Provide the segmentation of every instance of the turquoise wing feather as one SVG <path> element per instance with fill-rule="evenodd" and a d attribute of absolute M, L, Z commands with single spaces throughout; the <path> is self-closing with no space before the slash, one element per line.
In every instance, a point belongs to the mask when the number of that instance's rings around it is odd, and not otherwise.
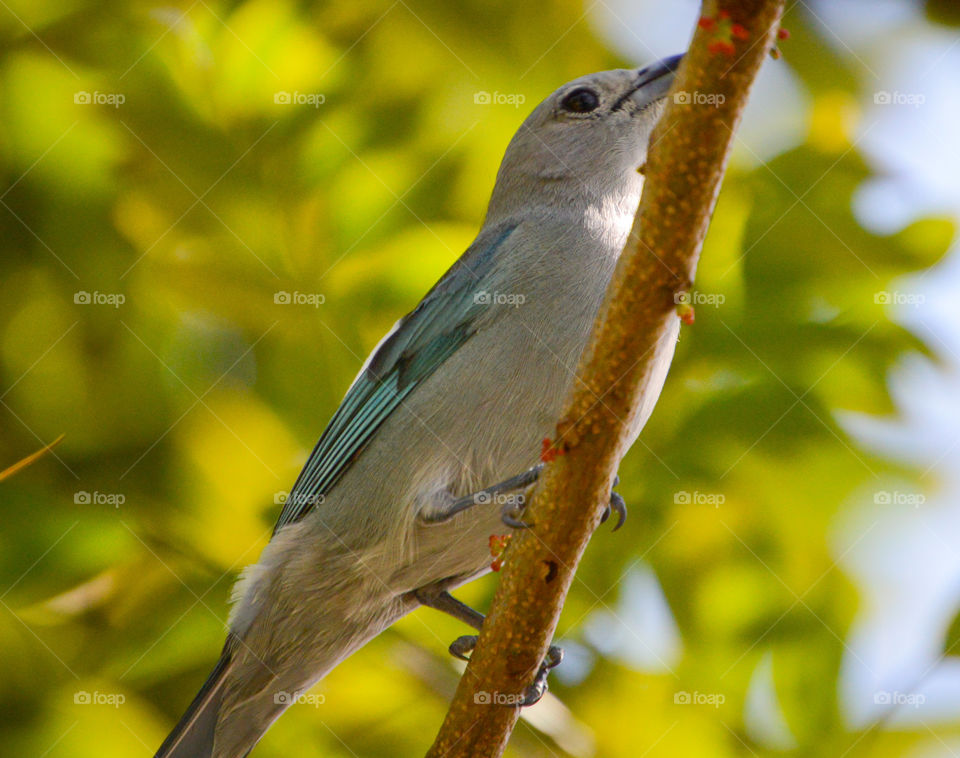
<path fill-rule="evenodd" d="M 308 459 L 287 499 L 274 530 L 274 534 L 286 525 L 297 522 L 320 503 L 370 441 L 378 428 L 408 397 L 474 333 L 476 321 L 488 304 L 476 298 L 501 248 L 519 224 L 512 223 L 485 230 L 412 312 L 402 319 L 396 331 L 381 345 L 367 367 L 350 388 Z"/>

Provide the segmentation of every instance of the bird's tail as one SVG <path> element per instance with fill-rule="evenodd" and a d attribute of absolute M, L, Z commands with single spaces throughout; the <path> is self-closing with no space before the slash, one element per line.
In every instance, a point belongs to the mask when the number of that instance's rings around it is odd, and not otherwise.
<path fill-rule="evenodd" d="M 231 654 L 229 641 L 214 669 L 178 723 L 156 753 L 155 758 L 209 758 L 213 755 L 215 731 L 218 719 L 224 684 L 231 667 Z"/>

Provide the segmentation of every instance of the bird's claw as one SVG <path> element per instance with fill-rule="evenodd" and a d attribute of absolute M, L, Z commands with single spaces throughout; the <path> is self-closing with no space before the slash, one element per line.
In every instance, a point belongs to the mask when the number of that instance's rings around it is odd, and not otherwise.
<path fill-rule="evenodd" d="M 505 503 L 501 511 L 501 521 L 507 526 L 514 529 L 529 529 L 535 525 L 531 522 L 524 521 L 522 517 L 525 507 L 525 503 L 522 496 Z M 615 511 L 618 519 L 613 531 L 620 529 L 625 522 L 627 515 L 627 506 L 621 495 L 615 491 L 611 491 L 609 500 L 601 518 L 601 523 L 605 523 Z M 616 487 L 619 482 L 619 477 L 616 477 L 612 485 Z"/>
<path fill-rule="evenodd" d="M 605 509 L 601 519 L 601 523 L 607 522 L 612 512 L 616 512 L 618 517 L 617 523 L 612 530 L 617 531 L 625 522 L 627 514 L 626 504 L 622 496 L 615 492 L 611 492 L 609 502 Z"/>
<path fill-rule="evenodd" d="M 465 661 L 469 661 L 469 657 L 468 653 L 471 653 L 477 644 L 478 635 L 464 635 L 454 640 L 450 645 L 448 649 L 451 655 Z"/>
<path fill-rule="evenodd" d="M 545 660 L 541 663 L 533 683 L 525 690 L 523 699 L 519 704 L 522 708 L 533 705 L 540 701 L 548 689 L 548 676 L 550 671 L 561 663 L 564 654 L 562 648 L 555 646 L 550 646 Z"/>
<path fill-rule="evenodd" d="M 616 512 L 618 516 L 618 522 L 612 531 L 616 531 L 622 526 L 626 519 L 627 513 L 627 509 L 625 501 L 618 493 L 614 492 L 612 488 L 617 486 L 620 480 L 619 475 L 615 475 L 611 488 L 610 498 L 601 518 L 601 523 L 605 523 L 613 512 Z"/>
<path fill-rule="evenodd" d="M 563 649 L 558 646 L 552 645 L 549 649 L 546 657 L 539 667 L 535 678 L 532 684 L 525 689 L 523 698 L 515 704 L 524 707 L 530 706 L 540 701 L 548 689 L 548 676 L 550 671 L 561 663 L 564 656 Z M 465 661 L 469 661 L 469 655 L 477 645 L 478 635 L 463 635 L 452 642 L 448 651 L 454 656 Z"/>
<path fill-rule="evenodd" d="M 525 508 L 525 501 L 521 498 L 507 503 L 501 510 L 501 521 L 506 525 L 514 529 L 525 529 L 532 528 L 534 525 L 530 522 L 523 521 L 521 517 Z"/>

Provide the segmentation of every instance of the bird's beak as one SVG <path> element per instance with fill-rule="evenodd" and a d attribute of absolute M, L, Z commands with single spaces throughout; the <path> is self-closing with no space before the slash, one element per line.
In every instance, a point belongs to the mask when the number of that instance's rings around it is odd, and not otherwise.
<path fill-rule="evenodd" d="M 638 70 L 635 87 L 629 96 L 638 107 L 642 108 L 666 96 L 681 62 L 683 54 L 669 57 Z"/>

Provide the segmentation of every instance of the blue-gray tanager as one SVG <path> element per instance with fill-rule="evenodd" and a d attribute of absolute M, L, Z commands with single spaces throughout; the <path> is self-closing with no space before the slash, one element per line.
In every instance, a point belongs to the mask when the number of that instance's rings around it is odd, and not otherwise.
<path fill-rule="evenodd" d="M 528 116 L 506 149 L 481 232 L 463 255 L 405 318 L 381 341 L 359 373 L 300 473 L 259 562 L 246 570 L 235 587 L 227 641 L 216 668 L 156 756 L 183 758 L 238 758 L 245 755 L 297 695 L 394 622 L 422 604 L 445 611 L 479 629 L 484 616 L 453 598 L 448 591 L 490 570 L 489 535 L 502 531 L 501 494 L 522 489 L 536 478 L 542 441 L 553 433 L 619 255 L 628 237 L 641 192 L 648 142 L 678 64 L 679 55 L 639 70 L 612 70 L 582 77 L 557 89 Z M 667 374 L 676 333 L 661 342 L 643 403 L 632 421 L 633 440 L 649 416 Z M 559 658 L 554 649 L 539 673 L 530 703 L 543 693 L 546 672 Z M 475 637 L 463 637 L 450 649 L 466 653 Z M 516 507 L 505 516 L 509 523 L 520 524 Z M 623 517 L 621 500 L 610 501 Z"/>

